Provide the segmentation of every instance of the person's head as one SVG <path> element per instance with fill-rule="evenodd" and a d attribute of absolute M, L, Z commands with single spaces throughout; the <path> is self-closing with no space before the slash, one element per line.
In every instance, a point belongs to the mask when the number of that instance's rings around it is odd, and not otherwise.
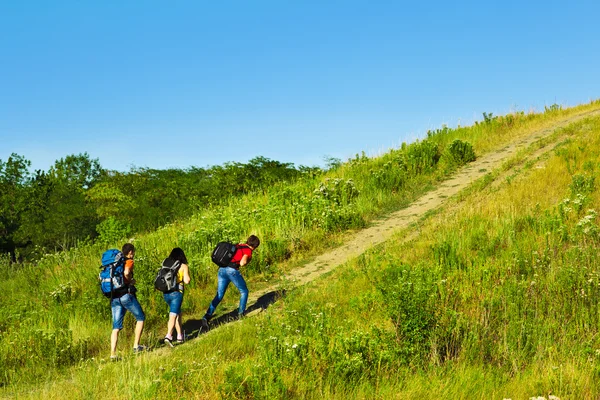
<path fill-rule="evenodd" d="M 249 246 L 253 248 L 251 249 L 255 249 L 260 245 L 260 241 L 258 237 L 254 235 L 250 235 L 245 243 Z"/>
<path fill-rule="evenodd" d="M 174 248 L 171 252 L 169 256 L 169 258 L 175 261 L 179 261 L 182 264 L 188 264 L 188 262 L 184 252 L 181 248 Z"/>
<path fill-rule="evenodd" d="M 133 258 L 135 253 L 135 248 L 133 244 L 129 243 L 125 243 L 122 248 L 122 252 L 125 257 L 128 258 Z"/>

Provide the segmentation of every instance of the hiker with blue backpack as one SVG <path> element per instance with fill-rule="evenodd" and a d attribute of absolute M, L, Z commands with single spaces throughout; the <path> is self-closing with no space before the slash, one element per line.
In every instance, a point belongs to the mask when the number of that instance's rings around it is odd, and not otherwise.
<path fill-rule="evenodd" d="M 238 312 L 239 317 L 243 316 L 245 311 L 249 292 L 245 281 L 240 271 L 240 267 L 247 265 L 251 260 L 253 252 L 260 244 L 259 238 L 254 235 L 250 235 L 245 243 L 241 243 L 236 245 L 226 242 L 219 243 L 212 253 L 212 260 L 219 266 L 218 277 L 217 292 L 202 320 L 203 328 L 208 328 L 208 321 L 212 318 L 216 308 L 223 298 L 230 282 L 234 284 L 240 293 L 240 298 Z"/>
<path fill-rule="evenodd" d="M 140 345 L 140 340 L 144 325 L 145 315 L 136 297 L 135 280 L 133 276 L 135 248 L 133 244 L 127 243 L 123 245 L 121 252 L 116 249 L 107 250 L 102 257 L 102 264 L 100 276 L 100 286 L 103 294 L 111 300 L 112 323 L 113 328 L 111 336 L 111 360 L 117 360 L 117 348 L 119 331 L 123 329 L 123 321 L 127 311 L 131 312 L 136 320 L 133 348 L 133 353 L 138 353 L 147 349 L 146 346 Z"/>
<path fill-rule="evenodd" d="M 180 344 L 184 342 L 184 336 L 181 323 L 181 307 L 183 299 L 184 289 L 184 285 L 190 284 L 190 278 L 188 262 L 184 252 L 181 248 L 174 248 L 171 252 L 168 258 L 164 260 L 155 280 L 155 288 L 163 292 L 163 298 L 169 307 L 169 318 L 167 326 L 167 332 L 164 338 L 164 342 L 173 348 L 173 337 L 172 335 L 174 327 L 177 333 L 176 343 Z"/>

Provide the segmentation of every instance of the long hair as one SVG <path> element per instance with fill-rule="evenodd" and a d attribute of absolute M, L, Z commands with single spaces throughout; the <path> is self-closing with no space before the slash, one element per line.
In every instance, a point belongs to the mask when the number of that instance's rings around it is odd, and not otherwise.
<path fill-rule="evenodd" d="M 174 248 L 171 252 L 169 256 L 169 258 L 175 261 L 179 261 L 182 264 L 188 264 L 188 262 L 184 252 L 181 248 L 177 247 L 179 248 Z"/>

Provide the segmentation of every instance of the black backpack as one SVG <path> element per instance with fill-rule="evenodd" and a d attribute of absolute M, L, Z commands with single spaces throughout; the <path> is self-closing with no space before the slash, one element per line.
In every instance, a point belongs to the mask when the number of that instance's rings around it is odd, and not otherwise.
<path fill-rule="evenodd" d="M 220 267 L 227 267 L 231 265 L 231 261 L 237 250 L 238 246 L 229 242 L 219 242 L 213 250 L 211 258 L 214 263 Z"/>
<path fill-rule="evenodd" d="M 178 289 L 177 278 L 178 272 L 181 265 L 180 261 L 176 260 L 172 260 L 171 258 L 166 258 L 163 262 L 161 267 L 158 272 L 154 284 L 155 288 L 160 291 L 164 293 L 168 293 Z"/>

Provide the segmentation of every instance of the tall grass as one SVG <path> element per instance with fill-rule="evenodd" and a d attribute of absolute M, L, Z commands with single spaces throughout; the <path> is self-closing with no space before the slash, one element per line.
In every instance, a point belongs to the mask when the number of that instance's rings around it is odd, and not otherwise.
<path fill-rule="evenodd" d="M 420 240 L 409 244 L 390 243 L 357 259 L 346 268 L 306 288 L 297 289 L 259 318 L 226 326 L 176 350 L 171 358 L 159 351 L 115 365 L 96 361 L 107 356 L 111 309 L 96 287 L 98 257 L 104 249 L 94 244 L 47 256 L 36 265 L 15 266 L 2 262 L 0 325 L 2 334 L 0 357 L 5 367 L 0 379 L 7 395 L 32 383 L 49 382 L 34 394 L 58 397 L 66 390 L 75 397 L 165 398 L 173 396 L 205 398 L 364 398 L 383 397 L 411 398 L 430 392 L 467 398 L 466 393 L 500 396 L 500 389 L 531 396 L 546 386 L 589 396 L 597 392 L 597 375 L 584 373 L 597 369 L 597 321 L 598 272 L 594 264 L 598 230 L 596 214 L 587 210 L 597 201 L 598 119 L 574 127 L 579 136 L 557 150 L 541 169 L 522 169 L 522 175 L 499 187 L 470 193 L 452 214 L 438 214 L 423 226 Z M 139 298 L 148 316 L 146 339 L 150 341 L 163 335 L 167 312 L 163 301 L 151 286 L 158 264 L 175 245 L 186 249 L 194 283 L 185 295 L 183 316 L 203 312 L 213 294 L 215 269 L 207 259 L 214 244 L 222 239 L 239 240 L 254 232 L 264 241 L 248 271 L 250 283 L 273 279 L 295 261 L 323 250 L 345 230 L 360 228 L 382 212 L 406 204 L 457 168 L 461 160 L 449 156 L 449 146 L 458 139 L 470 143 L 479 155 L 535 128 L 543 127 L 566 116 L 599 107 L 598 102 L 576 108 L 532 115 L 516 114 L 469 127 L 431 132 L 427 138 L 374 159 L 358 155 L 324 177 L 309 176 L 291 186 L 275 186 L 265 193 L 230 199 L 229 206 L 210 208 L 188 219 L 135 238 Z M 121 343 L 129 343 L 134 321 L 127 319 Z M 63 376 L 68 370 L 74 380 L 50 383 L 49 379 Z M 229 293 L 224 307 L 235 305 L 237 293 Z M 534 380 L 537 370 L 546 374 Z M 484 379 L 475 385 L 470 379 Z"/>

